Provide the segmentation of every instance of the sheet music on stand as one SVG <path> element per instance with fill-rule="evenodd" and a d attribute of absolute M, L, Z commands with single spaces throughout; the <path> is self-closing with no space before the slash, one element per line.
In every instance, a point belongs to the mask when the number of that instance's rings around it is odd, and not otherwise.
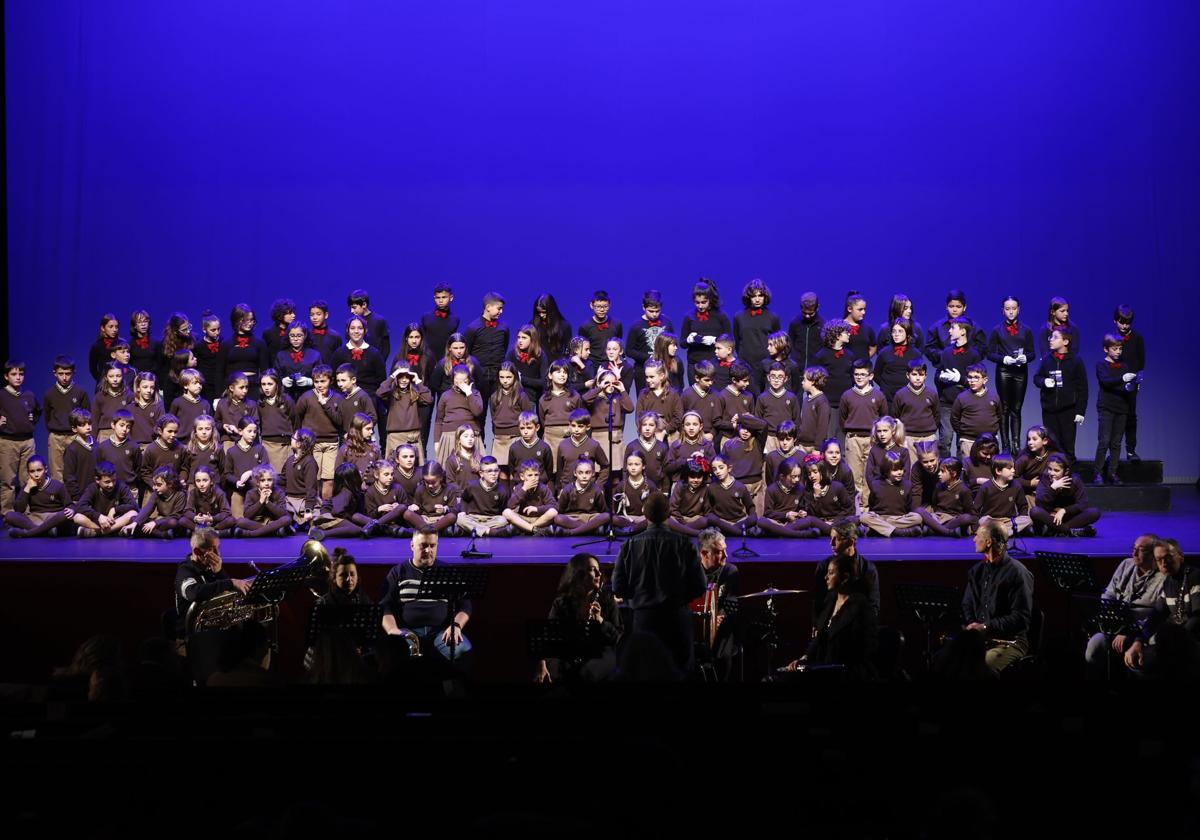
<path fill-rule="evenodd" d="M 1034 554 L 1043 564 L 1048 574 L 1060 590 L 1069 593 L 1094 593 L 1099 591 L 1094 575 L 1089 555 L 1040 550 Z"/>
<path fill-rule="evenodd" d="M 445 600 L 454 604 L 466 599 L 482 597 L 486 592 L 490 572 L 490 568 L 479 566 L 453 565 L 438 563 L 424 571 L 415 598 L 422 599 Z"/>
<path fill-rule="evenodd" d="M 598 622 L 565 619 L 527 620 L 526 625 L 527 651 L 533 659 L 557 659 L 564 662 L 582 662 L 600 655 L 605 645 Z"/>
<path fill-rule="evenodd" d="M 265 602 L 281 600 L 284 595 L 290 590 L 306 583 L 312 575 L 311 570 L 303 565 L 289 564 L 259 573 L 254 579 L 246 598 L 258 598 Z"/>
<path fill-rule="evenodd" d="M 327 604 L 315 603 L 310 613 L 307 630 L 307 644 L 312 647 L 319 637 L 327 633 L 340 632 L 352 634 L 360 643 L 367 644 L 382 635 L 382 618 L 384 610 L 383 606 L 378 604 Z"/>
<path fill-rule="evenodd" d="M 1106 599 L 1096 596 L 1084 594 L 1075 594 L 1074 599 L 1081 607 L 1088 621 L 1104 634 L 1111 636 L 1132 632 L 1138 622 L 1138 614 L 1131 604 L 1113 599 Z"/>
<path fill-rule="evenodd" d="M 932 623 L 945 619 L 948 615 L 960 616 L 962 596 L 960 591 L 951 587 L 921 584 L 897 583 L 893 587 L 900 610 L 910 614 L 923 623 Z"/>

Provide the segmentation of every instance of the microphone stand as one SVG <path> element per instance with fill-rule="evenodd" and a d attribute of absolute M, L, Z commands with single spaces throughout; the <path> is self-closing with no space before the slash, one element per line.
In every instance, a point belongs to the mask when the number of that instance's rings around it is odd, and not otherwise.
<path fill-rule="evenodd" d="M 613 497 L 612 486 L 614 469 L 613 462 L 614 401 L 618 398 L 615 390 L 611 393 L 606 395 L 608 406 L 606 422 L 608 433 L 608 457 L 609 467 L 604 490 L 606 504 L 609 510 L 613 511 Z M 603 543 L 607 544 L 606 554 L 612 554 L 612 544 L 626 538 L 616 533 L 613 520 L 614 514 L 610 512 L 607 525 L 601 537 L 573 544 L 572 549 Z"/>

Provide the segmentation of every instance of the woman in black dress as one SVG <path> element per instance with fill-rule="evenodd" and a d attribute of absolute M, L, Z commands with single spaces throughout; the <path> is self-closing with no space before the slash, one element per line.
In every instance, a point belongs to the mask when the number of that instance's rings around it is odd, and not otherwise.
<path fill-rule="evenodd" d="M 560 580 L 557 592 L 549 613 L 549 619 L 575 623 L 588 628 L 586 639 L 595 643 L 594 649 L 585 652 L 595 654 L 583 661 L 576 674 L 569 674 L 567 663 L 557 659 L 541 660 L 535 678 L 537 682 L 558 681 L 575 677 L 589 683 L 610 679 L 616 667 L 616 645 L 621 633 L 621 624 L 617 605 L 610 589 L 602 586 L 602 574 L 599 560 L 592 554 L 578 553 L 570 559 Z"/>
<path fill-rule="evenodd" d="M 848 677 L 856 679 L 870 679 L 876 675 L 874 659 L 878 643 L 878 623 L 874 610 L 866 595 L 866 582 L 861 572 L 861 561 L 857 555 L 846 556 L 838 554 L 832 558 L 827 569 L 825 581 L 830 596 L 816 623 L 817 633 L 810 646 L 806 666 L 810 670 L 818 666 L 835 665 L 844 667 Z"/>

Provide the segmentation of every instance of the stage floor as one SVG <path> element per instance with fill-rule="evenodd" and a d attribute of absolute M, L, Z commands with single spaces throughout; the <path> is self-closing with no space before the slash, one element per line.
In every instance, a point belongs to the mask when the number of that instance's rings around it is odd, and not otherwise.
<path fill-rule="evenodd" d="M 1086 554 L 1096 558 L 1119 558 L 1128 556 L 1134 538 L 1147 531 L 1178 539 L 1186 552 L 1200 551 L 1200 494 L 1191 485 L 1173 485 L 1170 512 L 1107 512 L 1097 526 L 1097 537 L 1079 539 L 1020 537 L 1017 548 L 1030 552 L 1044 550 Z M 177 564 L 187 553 L 185 540 L 117 539 L 16 539 L 0 538 L 0 561 L 104 562 Z M 503 565 L 561 565 L 578 550 L 589 550 L 605 561 L 614 560 L 620 544 L 599 543 L 583 549 L 572 549 L 582 539 L 517 537 L 478 540 L 475 548 L 494 554 L 492 558 L 464 562 Z M 862 554 L 878 562 L 933 561 L 959 561 L 977 558 L 970 538 L 867 538 L 859 540 Z M 732 561 L 739 563 L 816 562 L 830 553 L 827 540 L 749 539 L 747 545 L 758 557 L 739 557 L 732 554 L 742 543 L 737 537 L 728 539 Z M 222 552 L 227 562 L 280 563 L 294 561 L 305 538 L 298 536 L 285 538 L 231 539 L 223 541 Z M 410 555 L 406 539 L 376 538 L 368 540 L 332 539 L 329 547 L 345 546 L 361 564 L 391 565 Z M 444 561 L 455 562 L 468 542 L 465 538 L 443 538 L 438 556 Z"/>

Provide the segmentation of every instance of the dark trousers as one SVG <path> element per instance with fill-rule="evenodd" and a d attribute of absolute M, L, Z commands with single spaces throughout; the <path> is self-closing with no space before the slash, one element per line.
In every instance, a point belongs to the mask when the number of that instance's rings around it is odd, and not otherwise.
<path fill-rule="evenodd" d="M 1043 411 L 1043 423 L 1049 431 L 1053 439 L 1057 443 L 1060 450 L 1073 463 L 1075 459 L 1075 450 L 1077 431 L 1077 427 L 1074 421 L 1077 411 L 1073 407 L 1064 411 L 1051 412 Z"/>
<path fill-rule="evenodd" d="M 938 441 L 939 457 L 944 458 L 953 456 L 957 457 L 957 447 L 952 447 L 954 435 L 950 419 L 953 405 L 939 400 L 939 416 Z"/>
<path fill-rule="evenodd" d="M 1135 453 L 1137 448 L 1137 402 L 1138 392 L 1136 389 L 1131 395 L 1129 412 L 1126 416 L 1125 437 L 1126 453 Z"/>
<path fill-rule="evenodd" d="M 1022 408 L 1026 396 L 1028 381 L 1028 370 L 1026 366 L 1008 366 L 998 363 L 996 371 L 996 387 L 1002 405 L 1001 434 L 1002 451 L 1015 454 L 1019 452 L 1024 443 L 1022 431 Z"/>
<path fill-rule="evenodd" d="M 1095 460 L 1097 474 L 1104 474 L 1110 469 L 1115 472 L 1120 459 L 1121 442 L 1127 431 L 1127 415 L 1100 409 L 1099 414 L 1098 439 Z M 1132 445 L 1127 444 L 1127 450 L 1133 450 Z M 1106 463 L 1111 459 L 1111 467 Z"/>
<path fill-rule="evenodd" d="M 665 647 L 678 669 L 684 674 L 690 673 L 693 665 L 693 619 L 690 611 L 686 606 L 675 608 L 645 609 L 634 610 L 633 621 L 633 630 L 655 636 Z"/>

